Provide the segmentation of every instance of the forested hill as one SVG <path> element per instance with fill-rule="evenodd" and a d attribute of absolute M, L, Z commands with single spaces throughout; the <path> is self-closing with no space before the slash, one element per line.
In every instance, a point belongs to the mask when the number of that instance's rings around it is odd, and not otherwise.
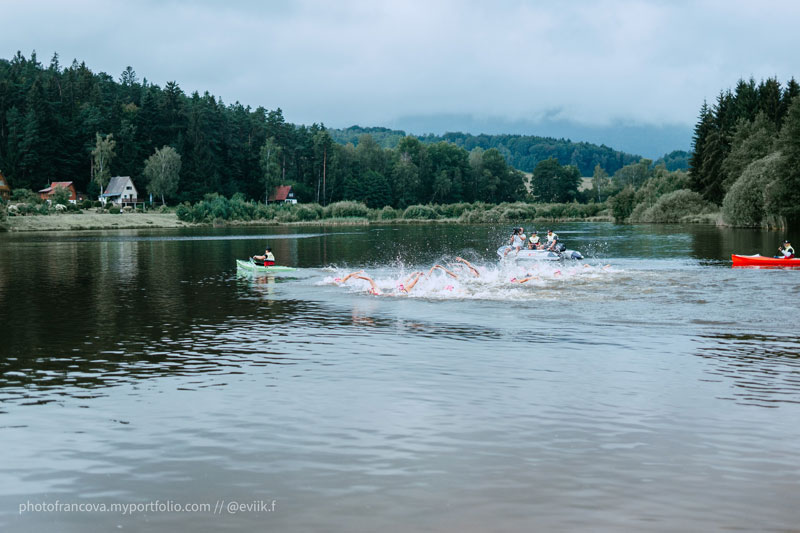
<path fill-rule="evenodd" d="M 583 176 L 591 176 L 597 163 L 612 175 L 623 166 L 639 161 L 641 156 L 618 151 L 606 146 L 555 138 L 521 135 L 477 135 L 449 132 L 443 135 L 431 135 L 417 136 L 424 144 L 432 144 L 442 141 L 450 142 L 469 151 L 475 148 L 487 149 L 496 148 L 503 154 L 509 165 L 523 171 L 532 172 L 537 163 L 552 157 L 557 159 L 563 165 L 572 165 L 577 166 Z M 385 148 L 394 148 L 406 135 L 405 131 L 378 127 L 365 128 L 357 126 L 353 126 L 346 129 L 329 129 L 332 139 L 342 144 L 352 143 L 357 146 L 359 137 L 364 134 L 368 134 L 380 145 Z"/>
<path fill-rule="evenodd" d="M 54 181 L 73 181 L 77 189 L 95 197 L 114 175 L 131 176 L 142 197 L 148 192 L 165 195 L 168 202 L 196 201 L 213 192 L 229 197 L 237 193 L 248 199 L 262 199 L 278 185 L 292 185 L 299 201 L 326 204 L 342 200 L 362 201 L 371 207 L 403 207 L 419 203 L 502 202 L 525 199 L 524 177 L 519 169 L 532 171 L 536 163 L 555 156 L 561 165 L 575 165 L 577 175 L 592 176 L 598 163 L 609 175 L 640 158 L 603 146 L 545 138 L 514 135 L 473 136 L 459 133 L 419 138 L 384 129 L 329 131 L 323 124 L 297 125 L 285 121 L 281 109 L 252 108 L 239 103 L 225 104 L 222 99 L 207 92 L 186 94 L 174 80 L 161 87 L 140 78 L 130 66 L 116 78 L 75 61 L 65 67 L 56 55 L 45 65 L 33 53 L 28 59 L 19 53 L 9 60 L 0 59 L 0 169 L 13 189 L 42 189 Z M 171 147 L 180 158 L 179 177 L 166 185 L 144 175 L 145 162 L 165 147 Z M 686 160 L 686 153 L 671 154 L 667 167 Z"/>

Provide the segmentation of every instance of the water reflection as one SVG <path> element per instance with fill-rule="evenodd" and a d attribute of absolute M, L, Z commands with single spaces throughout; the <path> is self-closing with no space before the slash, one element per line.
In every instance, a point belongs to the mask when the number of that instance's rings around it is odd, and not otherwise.
<path fill-rule="evenodd" d="M 789 529 L 798 522 L 794 497 L 800 392 L 800 344 L 786 333 L 797 329 L 797 272 L 732 271 L 725 262 L 726 247 L 717 228 L 567 224 L 554 227 L 574 247 L 608 257 L 576 265 L 536 268 L 541 279 L 521 287 L 508 281 L 513 273 L 498 266 L 494 251 L 508 228 L 449 226 L 369 227 L 349 235 L 309 229 L 271 231 L 242 229 L 243 239 L 208 230 L 215 238 L 143 239 L 0 236 L 0 429 L 6 463 L 0 474 L 0 527 L 24 530 L 175 529 L 176 516 L 19 516 L 13 511 L 24 498 L 108 498 L 115 501 L 180 500 L 199 501 L 229 493 L 243 500 L 275 496 L 286 511 L 268 518 L 276 530 L 383 530 L 404 529 L 527 530 L 532 523 L 545 529 L 684 529 Z M 437 289 L 448 280 L 438 278 L 421 297 L 375 297 L 324 282 L 339 270 L 366 268 L 392 287 L 400 272 L 457 255 L 474 260 L 488 275 L 477 281 L 486 294 L 469 300 Z M 237 275 L 234 260 L 260 252 L 268 237 L 280 261 L 299 268 L 289 276 Z M 244 515 L 215 523 L 221 528 L 256 530 L 265 526 L 264 516 Z M 182 529 L 207 529 L 210 515 L 181 516 Z"/>
<path fill-rule="evenodd" d="M 701 336 L 704 346 L 697 351 L 698 355 L 709 360 L 711 364 L 708 370 L 709 374 L 722 377 L 733 385 L 733 393 L 730 399 L 743 404 L 765 407 L 776 407 L 782 403 L 800 403 L 800 340 L 793 336 L 778 336 L 770 335 L 721 333 Z"/>

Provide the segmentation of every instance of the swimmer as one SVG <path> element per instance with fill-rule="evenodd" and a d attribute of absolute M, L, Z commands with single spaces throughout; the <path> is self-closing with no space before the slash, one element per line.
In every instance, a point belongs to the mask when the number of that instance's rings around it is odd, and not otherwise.
<path fill-rule="evenodd" d="M 428 276 L 431 276 L 434 270 L 439 269 L 443 271 L 448 275 L 456 279 L 458 278 L 458 275 L 449 270 L 441 265 L 437 264 L 432 267 L 431 268 L 428 273 Z"/>
<path fill-rule="evenodd" d="M 523 278 L 519 279 L 515 278 L 511 278 L 510 282 L 514 283 L 518 283 L 522 284 L 534 279 L 539 279 L 539 276 L 528 275 L 530 276 Z"/>
<path fill-rule="evenodd" d="M 383 294 L 380 290 L 375 282 L 369 277 L 365 275 L 355 275 L 353 279 L 359 279 L 364 280 L 369 282 L 370 286 L 368 293 L 372 295 L 381 295 Z"/>
<path fill-rule="evenodd" d="M 397 288 L 400 292 L 409 293 L 425 273 L 421 271 L 417 271 L 419 272 L 412 273 L 406 281 L 397 285 Z"/>
<path fill-rule="evenodd" d="M 480 274 L 478 270 L 468 261 L 460 257 L 456 257 L 455 260 L 456 261 L 460 262 L 466 266 L 475 276 L 476 277 L 480 277 Z"/>
<path fill-rule="evenodd" d="M 338 283 L 339 284 L 344 283 L 349 279 L 359 274 L 363 274 L 364 270 L 363 269 L 351 273 L 347 275 L 343 278 L 339 278 L 337 277 L 333 279 L 334 283 Z"/>

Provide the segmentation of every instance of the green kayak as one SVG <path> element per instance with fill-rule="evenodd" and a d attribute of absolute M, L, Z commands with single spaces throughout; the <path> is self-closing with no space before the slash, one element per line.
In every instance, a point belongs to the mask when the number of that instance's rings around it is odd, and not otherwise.
<path fill-rule="evenodd" d="M 283 266 L 266 266 L 258 265 L 250 261 L 244 260 L 236 260 L 237 266 L 240 269 L 255 272 L 273 273 L 278 272 L 286 272 L 295 271 L 295 268 Z"/>

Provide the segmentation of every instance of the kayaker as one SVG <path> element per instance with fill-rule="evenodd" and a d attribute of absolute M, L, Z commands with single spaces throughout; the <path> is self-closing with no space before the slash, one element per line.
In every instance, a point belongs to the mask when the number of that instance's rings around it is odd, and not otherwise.
<path fill-rule="evenodd" d="M 782 245 L 778 249 L 778 251 L 781 255 L 774 257 L 779 258 L 791 259 L 794 258 L 794 250 L 789 240 L 785 240 Z"/>
<path fill-rule="evenodd" d="M 271 251 L 271 247 L 267 247 L 264 255 L 260 256 L 253 256 L 254 260 L 262 261 L 264 266 L 275 266 L 275 259 Z"/>

